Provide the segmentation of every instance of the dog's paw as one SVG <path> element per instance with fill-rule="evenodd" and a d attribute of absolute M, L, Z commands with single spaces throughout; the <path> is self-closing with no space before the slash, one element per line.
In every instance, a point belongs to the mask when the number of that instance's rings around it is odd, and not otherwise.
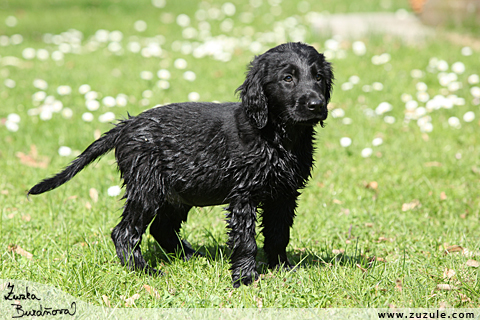
<path fill-rule="evenodd" d="M 280 263 L 270 264 L 269 267 L 275 271 L 278 272 L 296 272 L 297 270 L 296 266 L 292 264 L 291 264 L 288 260 Z"/>
<path fill-rule="evenodd" d="M 199 257 L 203 257 L 205 255 L 200 252 L 194 250 L 191 246 L 186 240 L 182 240 L 181 248 L 179 248 L 181 251 L 181 257 L 184 261 L 188 261 L 189 260 L 193 257 L 195 256 Z"/>
<path fill-rule="evenodd" d="M 143 270 L 147 275 L 155 277 L 156 276 L 162 276 L 165 274 L 162 271 L 157 269 L 146 266 Z"/>
<path fill-rule="evenodd" d="M 259 279 L 259 275 L 257 271 L 253 270 L 254 271 L 247 272 L 240 275 L 241 274 L 234 274 L 232 275 L 232 279 L 233 287 L 236 288 L 240 287 L 241 284 L 248 285 L 252 284 L 254 282 Z"/>

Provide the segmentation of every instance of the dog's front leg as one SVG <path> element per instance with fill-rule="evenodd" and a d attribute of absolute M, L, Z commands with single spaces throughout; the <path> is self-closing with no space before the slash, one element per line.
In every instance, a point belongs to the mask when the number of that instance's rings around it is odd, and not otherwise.
<path fill-rule="evenodd" d="M 262 217 L 262 223 L 264 238 L 264 251 L 267 257 L 269 268 L 275 269 L 282 268 L 285 270 L 289 270 L 293 268 L 287 258 L 286 252 L 286 248 L 289 242 L 290 236 L 290 231 L 295 215 L 296 201 L 297 197 L 287 197 L 283 199 L 271 199 L 264 202 L 262 206 L 263 210 Z"/>
<path fill-rule="evenodd" d="M 257 251 L 257 247 L 255 238 L 256 216 L 256 205 L 251 201 L 243 198 L 232 201 L 227 209 L 229 212 L 227 216 L 228 220 L 229 235 L 229 239 L 227 243 L 232 250 L 231 261 L 232 282 L 235 288 L 239 287 L 241 283 L 248 285 L 259 278 L 256 269 L 255 259 Z"/>

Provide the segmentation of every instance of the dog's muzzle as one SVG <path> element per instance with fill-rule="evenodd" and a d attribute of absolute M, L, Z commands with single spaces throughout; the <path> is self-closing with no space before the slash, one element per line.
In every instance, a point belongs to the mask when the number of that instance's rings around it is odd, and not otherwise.
<path fill-rule="evenodd" d="M 327 118 L 328 114 L 328 110 L 325 103 L 323 99 L 311 99 L 313 100 L 309 100 L 306 104 L 307 109 L 313 113 L 316 119 L 320 120 L 324 120 Z"/>

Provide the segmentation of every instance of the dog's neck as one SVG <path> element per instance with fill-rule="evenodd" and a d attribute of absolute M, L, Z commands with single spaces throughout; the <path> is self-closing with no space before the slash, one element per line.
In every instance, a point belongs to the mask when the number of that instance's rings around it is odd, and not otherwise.
<path fill-rule="evenodd" d="M 290 152 L 294 152 L 297 150 L 307 150 L 313 147 L 314 134 L 315 132 L 313 126 L 308 126 L 289 124 L 281 124 L 274 121 L 269 121 L 269 122 L 263 131 L 267 135 L 267 139 L 274 143 L 273 144 L 285 149 Z"/>

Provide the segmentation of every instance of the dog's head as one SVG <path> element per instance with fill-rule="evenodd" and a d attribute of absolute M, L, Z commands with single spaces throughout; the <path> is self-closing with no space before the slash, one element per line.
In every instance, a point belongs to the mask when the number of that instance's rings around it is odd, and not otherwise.
<path fill-rule="evenodd" d="M 323 127 L 323 121 L 327 118 L 328 112 L 327 105 L 330 100 L 333 81 L 333 74 L 331 64 L 325 60 L 324 56 L 316 51 L 313 47 L 300 43 L 286 43 L 273 48 L 258 56 L 250 63 L 245 82 L 237 90 L 240 94 L 241 101 L 247 115 L 259 129 L 265 127 L 269 119 L 275 119 L 283 123 L 313 126 L 320 122 Z"/>

